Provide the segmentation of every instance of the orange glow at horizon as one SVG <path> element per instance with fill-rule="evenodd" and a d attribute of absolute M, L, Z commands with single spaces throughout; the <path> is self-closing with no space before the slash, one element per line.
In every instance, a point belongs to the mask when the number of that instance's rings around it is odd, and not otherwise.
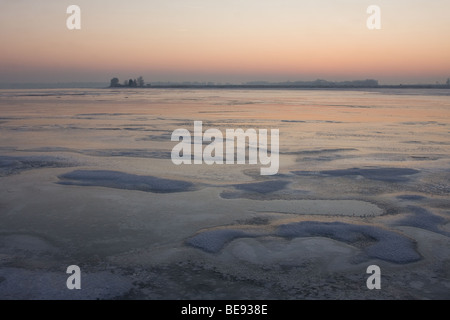
<path fill-rule="evenodd" d="M 27 77 L 27 70 L 47 70 L 49 75 L 54 71 L 62 72 L 66 68 L 69 79 L 71 70 L 99 71 L 99 75 L 140 71 L 149 76 L 153 73 L 215 75 L 220 82 L 220 75 L 244 74 L 257 80 L 264 76 L 285 77 L 304 81 L 304 76 L 321 78 L 338 76 L 362 78 L 416 77 L 450 77 L 450 45 L 447 39 L 450 32 L 450 27 L 443 8 L 433 10 L 423 1 L 410 10 L 409 18 L 396 6 L 387 1 L 379 1 L 383 9 L 382 30 L 367 30 L 364 23 L 368 16 L 365 12 L 366 6 L 354 0 L 341 8 L 327 0 L 322 0 L 320 4 L 303 5 L 286 0 L 276 4 L 269 1 L 250 1 L 244 5 L 232 0 L 228 6 L 201 2 L 197 0 L 175 1 L 170 4 L 130 2 L 130 8 L 118 3 L 116 9 L 100 10 L 100 4 L 79 0 L 83 16 L 82 30 L 70 31 L 65 28 L 65 4 L 53 5 L 48 1 L 40 13 L 49 16 L 44 19 L 25 11 L 23 19 L 14 25 L 10 15 L 3 17 L 0 27 L 11 31 L 0 34 L 0 40 L 4 43 L 0 68 L 9 77 L 15 74 Z M 250 2 L 261 11 L 253 14 Z M 330 4 L 330 9 L 320 9 L 324 3 Z M 425 12 L 422 20 L 416 18 L 421 12 Z M 450 3 L 439 1 L 450 10 Z M 175 11 L 177 4 L 186 11 Z M 423 21 L 420 25 L 413 21 Z M 10 4 L 11 10 L 17 8 Z"/>

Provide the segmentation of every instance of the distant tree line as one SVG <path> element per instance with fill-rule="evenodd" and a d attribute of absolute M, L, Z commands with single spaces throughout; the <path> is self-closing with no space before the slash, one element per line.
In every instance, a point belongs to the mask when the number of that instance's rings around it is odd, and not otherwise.
<path fill-rule="evenodd" d="M 116 77 L 112 78 L 110 81 L 110 87 L 144 87 L 145 83 L 143 78 L 144 77 L 140 76 L 136 79 L 134 79 L 124 80 L 123 84 L 121 84 L 119 79 Z"/>
<path fill-rule="evenodd" d="M 210 82 L 206 83 L 192 82 L 175 83 L 169 82 L 165 83 L 161 82 L 152 83 L 145 84 L 143 77 L 141 75 L 136 79 L 125 80 L 122 84 L 116 76 L 110 80 L 110 87 L 139 87 L 170 88 L 208 88 L 212 87 L 219 88 L 381 88 L 385 87 L 400 88 L 450 88 L 450 78 L 447 79 L 445 84 L 437 84 L 399 85 L 379 85 L 378 81 L 373 79 L 342 81 L 335 82 L 320 79 L 313 81 L 298 81 L 276 82 L 257 81 L 242 83 L 244 84 L 218 84 Z"/>
<path fill-rule="evenodd" d="M 373 79 L 359 80 L 343 81 L 337 82 L 329 81 L 321 79 L 318 79 L 314 81 L 292 81 L 271 83 L 271 82 L 258 81 L 248 82 L 244 85 L 266 86 L 264 85 L 273 86 L 287 87 L 312 88 L 365 88 L 378 87 L 379 85 L 378 81 Z"/>

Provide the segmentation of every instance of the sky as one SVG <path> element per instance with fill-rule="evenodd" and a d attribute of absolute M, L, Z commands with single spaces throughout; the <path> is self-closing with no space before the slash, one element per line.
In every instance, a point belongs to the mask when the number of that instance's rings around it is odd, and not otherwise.
<path fill-rule="evenodd" d="M 450 76 L 450 0 L 189 0 L 89 0 L 0 0 L 0 83 L 98 82 L 107 82 L 115 76 L 122 80 L 142 76 L 147 82 L 162 81 L 208 81 L 222 83 L 240 83 L 250 81 L 287 81 L 324 79 L 334 81 L 357 79 L 377 79 L 381 84 L 416 83 L 444 83 Z M 66 11 L 70 5 L 78 5 L 81 10 L 81 30 L 69 30 L 65 24 L 70 15 Z M 381 29 L 370 30 L 365 23 L 370 16 L 366 11 L 371 4 L 381 8 Z"/>

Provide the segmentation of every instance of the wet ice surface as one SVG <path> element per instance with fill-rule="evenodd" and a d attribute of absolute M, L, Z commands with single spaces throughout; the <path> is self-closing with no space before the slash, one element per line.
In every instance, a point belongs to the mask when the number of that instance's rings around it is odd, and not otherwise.
<path fill-rule="evenodd" d="M 406 226 L 410 226 L 431 231 L 437 233 L 450 237 L 450 232 L 442 229 L 442 226 L 449 223 L 450 215 L 447 211 L 446 218 L 439 216 L 435 215 L 429 211 L 423 208 L 411 205 L 407 207 L 407 208 L 410 213 L 407 217 L 396 222 L 396 225 Z"/>
<path fill-rule="evenodd" d="M 408 263 L 416 261 L 420 259 L 420 255 L 414 250 L 413 242 L 409 239 L 396 233 L 372 226 L 355 225 L 338 222 L 326 223 L 309 221 L 283 225 L 279 227 L 277 235 L 291 238 L 300 237 L 311 237 L 318 236 L 325 237 L 349 243 L 353 243 L 366 240 L 367 241 L 373 240 L 376 243 L 366 247 L 363 251 L 367 255 L 366 259 L 379 259 L 397 263 Z"/>
<path fill-rule="evenodd" d="M 374 242 L 374 244 L 364 246 L 363 255 L 354 258 L 360 261 L 374 259 L 379 259 L 395 263 L 410 263 L 420 260 L 420 255 L 415 251 L 413 242 L 408 238 L 394 232 L 372 226 L 348 224 L 339 222 L 327 222 L 306 221 L 281 225 L 273 234 L 269 233 L 250 231 L 231 229 L 220 229 L 202 232 L 192 238 L 187 240 L 187 244 L 208 252 L 216 253 L 223 249 L 226 244 L 231 241 L 238 238 L 247 238 L 267 236 L 274 236 L 291 239 L 293 238 L 314 237 L 324 237 L 347 243 L 353 244 L 359 242 Z"/>
<path fill-rule="evenodd" d="M 279 181 L 267 181 L 263 182 L 255 183 L 242 184 L 234 185 L 235 188 L 239 190 L 243 190 L 248 191 L 261 193 L 263 194 L 281 190 L 283 190 L 289 182 L 287 181 L 281 181 L 277 180 Z"/>
<path fill-rule="evenodd" d="M 104 170 L 77 170 L 58 176 L 61 180 L 59 183 L 63 185 L 94 186 L 131 190 L 137 190 L 149 192 L 162 193 L 183 192 L 190 191 L 194 189 L 193 183 L 177 180 L 163 179 L 158 177 L 134 175 L 121 172 Z"/>
<path fill-rule="evenodd" d="M 321 174 L 332 176 L 361 176 L 368 179 L 379 180 L 387 182 L 398 182 L 407 181 L 409 178 L 409 176 L 419 173 L 420 171 L 408 168 L 351 168 L 352 169 L 336 170 L 331 170 L 321 171 Z"/>
<path fill-rule="evenodd" d="M 274 90 L 76 90 L 0 90 L 0 181 L 0 299 L 21 299 L 305 299 L 450 298 L 450 158 L 450 104 L 447 91 L 422 91 L 404 90 L 397 92 Z M 182 127 L 193 132 L 193 121 L 203 121 L 203 129 L 280 129 L 280 167 L 277 176 L 260 176 L 260 165 L 174 165 L 170 159 L 171 150 L 176 143 L 171 141 L 171 132 Z M 65 288 L 66 267 L 77 263 L 85 276 L 82 291 L 74 292 Z M 371 263 L 381 266 L 383 281 L 382 290 L 376 292 L 365 289 L 366 269 Z"/>
<path fill-rule="evenodd" d="M 43 168 L 50 168 L 67 167 L 76 166 L 76 164 L 71 163 L 70 160 L 61 157 L 47 156 L 0 156 L 0 176 L 2 176 L 21 173 L 22 171 Z"/>

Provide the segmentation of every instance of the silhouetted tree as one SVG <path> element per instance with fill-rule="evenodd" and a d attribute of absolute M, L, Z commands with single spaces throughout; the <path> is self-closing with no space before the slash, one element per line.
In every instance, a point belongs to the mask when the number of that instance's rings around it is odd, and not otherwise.
<path fill-rule="evenodd" d="M 128 84 L 129 87 L 132 87 L 133 85 L 133 80 L 131 79 L 129 79 Z"/>
<path fill-rule="evenodd" d="M 110 87 L 118 87 L 119 85 L 119 80 L 116 76 L 115 78 L 112 78 L 110 82 Z"/>
<path fill-rule="evenodd" d="M 450 88 L 450 78 L 448 78 L 446 82 L 447 86 L 449 86 Z"/>
<path fill-rule="evenodd" d="M 142 76 L 139 76 L 137 80 L 137 86 L 142 87 L 144 87 L 144 80 Z"/>

